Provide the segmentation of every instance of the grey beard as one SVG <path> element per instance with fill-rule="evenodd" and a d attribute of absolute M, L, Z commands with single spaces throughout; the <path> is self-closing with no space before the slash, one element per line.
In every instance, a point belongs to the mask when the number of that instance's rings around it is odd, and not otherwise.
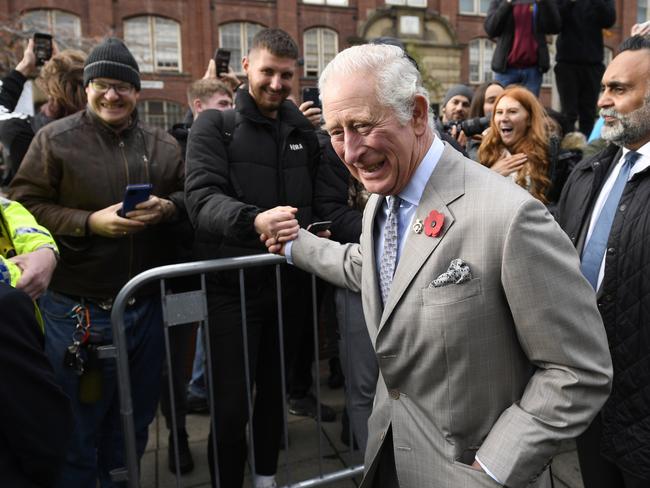
<path fill-rule="evenodd" d="M 600 109 L 600 115 L 616 117 L 618 120 L 613 126 L 603 125 L 601 133 L 601 137 L 605 140 L 617 145 L 624 147 L 637 142 L 647 137 L 650 132 L 650 95 L 644 99 L 644 104 L 639 108 L 625 115 L 619 113 L 613 109 Z"/>

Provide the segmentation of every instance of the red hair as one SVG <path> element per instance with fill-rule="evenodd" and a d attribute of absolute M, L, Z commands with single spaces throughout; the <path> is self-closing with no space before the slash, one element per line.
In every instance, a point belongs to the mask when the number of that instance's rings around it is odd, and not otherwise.
<path fill-rule="evenodd" d="M 546 194 L 551 184 L 549 177 L 548 137 L 545 125 L 546 115 L 545 110 L 534 95 L 528 89 L 518 86 L 509 87 L 497 98 L 491 119 L 490 130 L 484 137 L 478 151 L 479 162 L 485 166 L 491 167 L 501 158 L 504 148 L 512 154 L 523 153 L 527 155 L 527 161 L 518 172 L 515 179 L 516 183 L 525 188 L 536 198 L 544 203 L 548 203 Z M 529 115 L 529 125 L 525 134 L 512 147 L 507 147 L 504 143 L 495 122 L 496 107 L 504 97 L 509 97 L 519 102 Z M 526 176 L 530 177 L 530 183 L 526 181 Z"/>

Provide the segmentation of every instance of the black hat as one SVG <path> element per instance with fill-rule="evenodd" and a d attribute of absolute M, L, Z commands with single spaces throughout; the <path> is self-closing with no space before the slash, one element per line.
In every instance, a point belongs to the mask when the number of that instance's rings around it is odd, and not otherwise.
<path fill-rule="evenodd" d="M 114 79 L 130 83 L 139 91 L 141 87 L 140 82 L 140 76 L 138 64 L 126 45 L 119 38 L 108 38 L 93 49 L 87 58 L 84 67 L 84 86 L 87 86 L 90 81 L 95 78 L 107 78 Z"/>

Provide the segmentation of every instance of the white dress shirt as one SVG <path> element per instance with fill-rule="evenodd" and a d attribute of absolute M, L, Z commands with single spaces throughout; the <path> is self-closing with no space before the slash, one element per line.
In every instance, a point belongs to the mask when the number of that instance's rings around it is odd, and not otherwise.
<path fill-rule="evenodd" d="M 585 246 L 591 237 L 596 223 L 599 217 L 603 207 L 622 168 L 626 156 L 631 150 L 623 148 L 621 157 L 611 172 L 601 189 L 598 197 L 594 206 L 585 242 Z M 636 174 L 644 170 L 650 166 L 650 141 L 636 151 L 641 155 L 637 160 L 631 169 L 628 181 Z M 600 288 L 604 276 L 605 268 L 605 263 L 606 253 L 602 260 L 599 272 L 596 289 Z"/>

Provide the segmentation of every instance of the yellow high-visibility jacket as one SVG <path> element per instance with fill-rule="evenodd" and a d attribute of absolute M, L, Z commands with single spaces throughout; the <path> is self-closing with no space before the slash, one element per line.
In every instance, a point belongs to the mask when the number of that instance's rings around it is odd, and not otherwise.
<path fill-rule="evenodd" d="M 38 224 L 32 214 L 19 203 L 0 196 L 0 281 L 15 286 L 21 275 L 21 269 L 8 259 L 14 256 L 31 252 L 41 248 L 47 247 L 58 253 L 58 249 L 52 236 L 46 228 Z"/>

